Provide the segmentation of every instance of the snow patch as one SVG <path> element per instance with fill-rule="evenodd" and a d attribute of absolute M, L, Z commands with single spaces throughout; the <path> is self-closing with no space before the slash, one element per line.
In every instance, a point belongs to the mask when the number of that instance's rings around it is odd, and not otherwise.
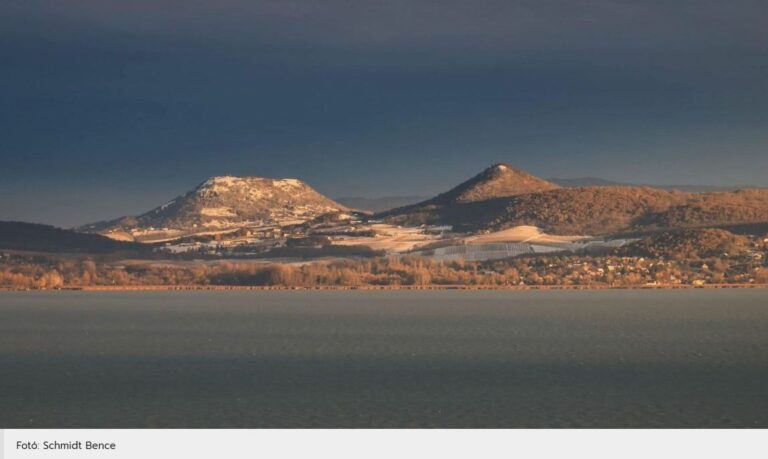
<path fill-rule="evenodd" d="M 301 181 L 296 179 L 292 179 L 281 179 L 273 181 L 273 186 L 283 191 L 289 191 L 293 189 L 301 187 Z"/>
<path fill-rule="evenodd" d="M 234 185 L 241 181 L 242 179 L 232 176 L 217 176 L 209 179 L 200 186 L 201 189 L 209 189 L 215 191 L 219 189 L 224 189 Z"/>
<path fill-rule="evenodd" d="M 205 216 L 216 217 L 237 217 L 237 214 L 233 212 L 231 208 L 225 207 L 219 207 L 217 208 L 204 208 L 200 210 L 200 213 Z"/>

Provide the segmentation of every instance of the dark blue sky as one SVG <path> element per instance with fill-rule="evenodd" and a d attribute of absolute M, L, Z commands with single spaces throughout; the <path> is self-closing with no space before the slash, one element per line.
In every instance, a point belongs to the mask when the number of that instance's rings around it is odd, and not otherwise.
<path fill-rule="evenodd" d="M 494 162 L 507 161 L 546 178 L 596 176 L 624 182 L 768 186 L 768 7 L 764 1 L 580 1 L 576 0 L 486 1 L 336 1 L 182 0 L 82 1 L 6 0 L 0 6 L 0 217 L 69 225 L 144 211 L 190 189 L 210 175 L 298 176 L 330 196 L 429 195 L 450 187 Z"/>

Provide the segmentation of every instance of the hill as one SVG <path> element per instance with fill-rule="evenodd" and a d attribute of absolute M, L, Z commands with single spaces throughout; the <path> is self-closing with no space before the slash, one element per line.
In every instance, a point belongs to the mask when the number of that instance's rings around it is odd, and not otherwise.
<path fill-rule="evenodd" d="M 549 181 L 563 187 L 580 187 L 603 186 L 647 187 L 668 190 L 673 190 L 691 192 L 720 192 L 735 191 L 746 188 L 755 188 L 755 187 L 721 186 L 699 185 L 660 185 L 642 184 L 618 182 L 594 177 L 584 177 L 582 178 L 550 178 Z"/>
<path fill-rule="evenodd" d="M 525 195 L 509 199 L 477 204 L 478 209 L 458 213 L 481 214 L 471 222 L 477 229 L 494 228 L 498 229 L 523 224 L 534 225 L 557 234 L 589 234 L 600 235 L 632 231 L 650 231 L 671 228 L 715 226 L 761 222 L 768 221 L 768 190 L 742 190 L 734 192 L 712 193 L 689 193 L 648 188 L 614 187 L 585 187 Z M 454 222 L 458 215 L 453 214 Z"/>
<path fill-rule="evenodd" d="M 479 202 L 531 193 L 557 189 L 558 185 L 549 182 L 507 164 L 499 163 L 491 166 L 475 176 L 453 188 L 433 198 L 411 205 L 393 209 L 379 214 L 379 218 L 389 218 L 412 214 L 432 213 L 441 209 L 470 203 Z"/>
<path fill-rule="evenodd" d="M 749 247 L 747 238 L 721 229 L 687 229 L 681 230 L 661 232 L 632 243 L 618 249 L 619 254 L 631 256 L 638 256 L 654 258 L 663 257 L 669 259 L 685 259 L 692 260 L 704 258 L 732 256 L 746 253 Z"/>
<path fill-rule="evenodd" d="M 99 235 L 91 234 L 84 234 L 47 225 L 19 222 L 0 222 L 0 249 L 45 252 L 74 253 L 106 253 L 124 251 L 147 251 L 148 247 L 140 244 L 121 242 Z"/>
<path fill-rule="evenodd" d="M 520 225 L 532 225 L 554 234 L 579 234 L 602 235 L 626 232 L 641 232 L 672 228 L 718 226 L 768 222 L 768 189 L 739 190 L 732 192 L 694 193 L 645 187 L 609 186 L 566 188 L 556 188 L 502 197 L 487 193 L 488 199 L 455 199 L 465 190 L 474 188 L 466 185 L 494 171 L 486 170 L 480 175 L 452 190 L 424 203 L 392 210 L 378 215 L 389 223 L 405 225 L 433 224 L 450 225 L 461 231 L 499 230 Z"/>
<path fill-rule="evenodd" d="M 431 199 L 414 205 L 416 206 L 448 205 L 481 201 L 555 189 L 560 187 L 554 184 L 507 164 L 499 163 L 489 167 L 477 175 L 446 192 Z"/>
<path fill-rule="evenodd" d="M 628 183 L 618 182 L 595 177 L 583 177 L 579 178 L 550 178 L 547 180 L 561 187 L 571 187 L 573 188 L 578 187 L 601 186 L 637 186 Z"/>
<path fill-rule="evenodd" d="M 169 236 L 207 232 L 213 232 L 250 225 L 281 225 L 301 223 L 327 213 L 343 211 L 346 207 L 322 195 L 305 183 L 296 179 L 276 179 L 257 177 L 242 177 L 222 176 L 209 179 L 185 195 L 136 217 L 124 217 L 116 220 L 84 226 L 80 230 L 104 234 L 117 238 L 139 239 L 147 232 L 163 232 Z"/>

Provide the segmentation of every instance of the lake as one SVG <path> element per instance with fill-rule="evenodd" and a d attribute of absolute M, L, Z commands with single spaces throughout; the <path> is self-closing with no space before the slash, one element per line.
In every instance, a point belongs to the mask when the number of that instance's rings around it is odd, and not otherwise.
<path fill-rule="evenodd" d="M 0 428 L 79 427 L 471 427 L 768 427 L 768 289 L 705 290 L 504 291 L 251 291 L 229 292 L 0 292 Z"/>

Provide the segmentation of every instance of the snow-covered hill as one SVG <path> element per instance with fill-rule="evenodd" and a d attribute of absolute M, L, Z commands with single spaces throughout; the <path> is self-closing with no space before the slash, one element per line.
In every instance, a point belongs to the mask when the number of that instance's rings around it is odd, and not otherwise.
<path fill-rule="evenodd" d="M 289 178 L 281 179 L 249 177 L 218 176 L 209 179 L 190 192 L 139 216 L 121 218 L 116 220 L 96 223 L 79 228 L 80 231 L 94 232 L 110 236 L 116 239 L 141 240 L 151 233 L 151 240 L 162 240 L 164 234 L 168 239 L 191 234 L 217 232 L 249 226 L 285 225 L 305 222 L 324 214 L 345 211 L 346 207 L 322 195 L 301 180 Z"/>

